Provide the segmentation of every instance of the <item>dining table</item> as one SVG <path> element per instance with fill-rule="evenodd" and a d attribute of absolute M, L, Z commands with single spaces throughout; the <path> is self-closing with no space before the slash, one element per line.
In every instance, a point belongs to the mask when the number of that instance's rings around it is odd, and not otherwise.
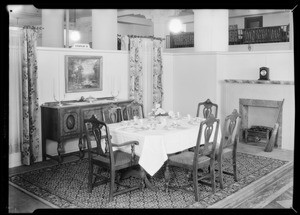
<path fill-rule="evenodd" d="M 200 123 L 205 120 L 204 118 L 194 117 L 174 117 L 164 116 L 162 117 L 153 117 L 124 121 L 117 123 L 109 124 L 109 128 L 112 138 L 112 142 L 116 144 L 128 141 L 135 140 L 140 144 L 135 146 L 135 153 L 139 158 L 139 165 L 152 177 L 163 165 L 168 158 L 168 155 L 186 150 L 190 148 L 195 147 L 199 131 Z M 221 140 L 221 130 L 219 126 L 218 130 L 217 143 L 218 145 Z M 120 149 L 131 154 L 131 147 L 121 147 Z M 214 133 L 216 130 L 216 122 L 213 128 Z M 201 138 L 201 144 L 204 144 L 204 138 Z M 209 141 L 213 141 L 213 134 Z"/>

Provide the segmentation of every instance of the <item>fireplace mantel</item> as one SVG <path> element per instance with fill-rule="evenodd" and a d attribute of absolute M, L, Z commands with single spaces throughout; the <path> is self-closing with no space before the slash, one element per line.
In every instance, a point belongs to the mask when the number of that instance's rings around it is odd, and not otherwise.
<path fill-rule="evenodd" d="M 247 84 L 269 84 L 286 85 L 294 85 L 294 81 L 288 81 L 272 80 L 268 81 L 258 80 L 253 80 L 237 79 L 224 79 L 225 83 L 230 83 Z"/>

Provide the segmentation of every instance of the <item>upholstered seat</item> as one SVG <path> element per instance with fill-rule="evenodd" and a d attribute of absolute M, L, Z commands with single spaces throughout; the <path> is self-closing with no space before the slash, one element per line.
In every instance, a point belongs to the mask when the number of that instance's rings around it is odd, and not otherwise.
<path fill-rule="evenodd" d="M 116 170 L 120 169 L 125 165 L 126 165 L 131 162 L 131 154 L 123 152 L 124 151 L 117 150 L 113 152 L 115 161 Z M 93 157 L 94 160 L 109 164 L 110 163 L 110 159 L 108 153 L 107 156 L 100 156 L 98 155 Z M 136 155 L 135 159 L 132 164 L 135 165 L 139 164 L 138 163 L 139 157 L 137 156 Z"/>
<path fill-rule="evenodd" d="M 169 159 L 169 163 L 170 165 L 174 165 L 178 166 L 183 165 L 187 167 L 188 168 L 192 169 L 193 166 L 194 152 L 186 151 L 183 152 L 175 156 L 170 156 Z M 198 158 L 198 165 L 200 166 L 206 162 L 210 160 L 210 157 L 206 156 L 202 156 Z"/>

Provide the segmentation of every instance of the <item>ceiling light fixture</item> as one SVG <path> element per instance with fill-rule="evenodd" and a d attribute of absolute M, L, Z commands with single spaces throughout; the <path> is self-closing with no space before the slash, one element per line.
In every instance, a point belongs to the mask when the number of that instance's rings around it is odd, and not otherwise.
<path fill-rule="evenodd" d="M 173 33 L 178 33 L 182 31 L 183 31 L 183 26 L 181 20 L 177 19 L 172 19 L 170 22 L 169 26 L 169 30 Z"/>
<path fill-rule="evenodd" d="M 71 31 L 70 35 L 70 39 L 75 42 L 80 40 L 80 34 L 76 29 L 75 31 Z"/>

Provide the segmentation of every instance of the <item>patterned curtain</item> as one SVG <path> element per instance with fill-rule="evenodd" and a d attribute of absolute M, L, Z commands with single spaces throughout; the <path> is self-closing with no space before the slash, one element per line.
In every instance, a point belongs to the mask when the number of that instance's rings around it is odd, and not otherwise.
<path fill-rule="evenodd" d="M 130 38 L 130 51 L 129 74 L 130 78 L 129 89 L 129 98 L 134 100 L 141 104 L 143 104 L 143 83 L 142 58 L 141 60 L 142 52 L 142 42 L 141 38 Z"/>
<path fill-rule="evenodd" d="M 163 71 L 162 58 L 162 41 L 160 40 L 153 40 L 153 104 L 160 104 L 162 108 L 163 95 L 162 78 Z"/>
<path fill-rule="evenodd" d="M 22 95 L 23 117 L 23 141 L 21 145 L 22 164 L 29 165 L 36 161 L 37 161 L 39 153 L 40 137 L 38 126 L 39 112 L 39 108 L 37 88 L 37 71 L 36 48 L 36 44 L 39 28 L 29 26 L 23 28 L 24 37 L 23 44 L 22 75 Z"/>

